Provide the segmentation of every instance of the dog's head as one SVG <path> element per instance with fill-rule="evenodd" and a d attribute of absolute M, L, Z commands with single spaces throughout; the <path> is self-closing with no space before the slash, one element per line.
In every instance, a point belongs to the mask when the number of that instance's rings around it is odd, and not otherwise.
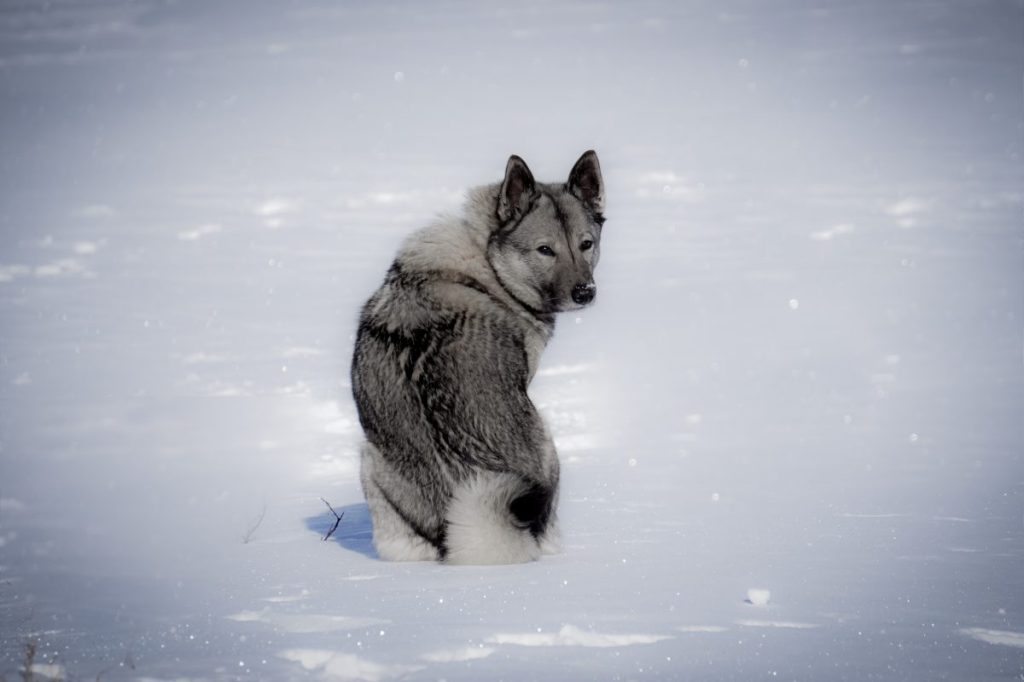
<path fill-rule="evenodd" d="M 537 184 L 526 164 L 518 155 L 510 157 L 496 200 L 497 227 L 491 235 L 488 247 L 488 259 L 505 289 L 519 301 L 535 311 L 549 313 L 578 309 L 592 303 L 597 293 L 593 273 L 599 258 L 604 205 L 604 186 L 597 154 L 592 150 L 584 153 L 576 163 L 564 184 Z"/>

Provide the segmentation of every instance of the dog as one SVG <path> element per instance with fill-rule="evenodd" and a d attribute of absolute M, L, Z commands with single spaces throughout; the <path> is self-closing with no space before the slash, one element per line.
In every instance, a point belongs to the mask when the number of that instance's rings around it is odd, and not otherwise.
<path fill-rule="evenodd" d="M 504 564 L 531 561 L 560 549 L 556 515 L 560 467 L 553 441 L 527 392 L 543 349 L 554 332 L 556 313 L 584 308 L 595 300 L 594 270 L 599 258 L 606 192 L 597 155 L 592 149 L 578 159 L 564 184 L 537 183 L 526 163 L 518 155 L 509 157 L 502 182 L 471 189 L 460 215 L 443 217 L 405 240 L 383 283 L 361 310 L 351 372 L 353 394 L 366 440 L 361 453 L 361 482 L 372 518 L 374 547 L 381 559 L 397 561 L 433 560 L 453 564 Z"/>

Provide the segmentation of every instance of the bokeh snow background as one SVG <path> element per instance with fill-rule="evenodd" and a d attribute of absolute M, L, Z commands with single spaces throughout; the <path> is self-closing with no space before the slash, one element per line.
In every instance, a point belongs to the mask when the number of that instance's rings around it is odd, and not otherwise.
<path fill-rule="evenodd" d="M 1000 680 L 1024 677 L 1024 7 L 1021 1 L 711 2 L 225 2 L 12 0 L 0 7 L 0 675 L 15 680 L 35 645 L 34 673 L 78 679 L 403 679 Z M 385 564 L 374 559 L 357 479 L 359 430 L 346 379 L 357 309 L 380 280 L 400 239 L 441 211 L 456 208 L 465 187 L 497 180 L 510 153 L 523 155 L 539 179 L 560 180 L 584 149 L 598 149 L 610 195 L 597 306 L 563 318 L 531 392 L 553 426 L 564 464 L 565 553 L 528 566 L 477 568 Z M 321 496 L 346 513 L 336 537 L 320 542 L 332 521 Z M 749 588 L 770 589 L 768 605 L 745 603 Z"/>

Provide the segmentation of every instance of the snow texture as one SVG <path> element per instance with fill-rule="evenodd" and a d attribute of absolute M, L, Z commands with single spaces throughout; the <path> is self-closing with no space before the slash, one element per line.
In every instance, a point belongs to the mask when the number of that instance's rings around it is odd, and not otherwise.
<path fill-rule="evenodd" d="M 1024 96 L 1024 4 L 1019 0 L 714 1 L 449 3 L 205 2 L 3 2 L 0 22 L 0 677 L 130 680 L 1008 680 L 1024 676 Z M 358 308 L 379 283 L 403 237 L 459 203 L 466 187 L 498 180 L 511 153 L 524 157 L 539 180 L 559 181 L 587 148 L 599 151 L 608 202 L 596 306 L 563 316 L 530 391 L 560 448 L 562 553 L 519 565 L 462 567 L 378 561 L 357 477 L 360 434 L 347 377 Z M 750 586 L 772 590 L 764 607 L 744 600 Z M 334 521 L 320 497 L 345 517 L 326 542 Z"/>
<path fill-rule="evenodd" d="M 747 589 L 747 597 L 746 601 L 752 605 L 757 606 L 765 606 L 769 603 L 771 595 L 771 590 L 754 588 Z"/>

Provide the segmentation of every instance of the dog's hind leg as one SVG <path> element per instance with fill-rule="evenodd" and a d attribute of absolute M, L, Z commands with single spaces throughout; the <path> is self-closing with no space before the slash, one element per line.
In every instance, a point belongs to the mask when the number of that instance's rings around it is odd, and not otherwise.
<path fill-rule="evenodd" d="M 380 455 L 373 445 L 365 443 L 362 455 L 361 480 L 364 492 L 371 514 L 373 526 L 373 544 L 380 558 L 389 561 L 437 561 L 441 556 L 436 547 L 416 531 L 375 480 L 374 472 L 387 466 L 379 461 Z"/>

